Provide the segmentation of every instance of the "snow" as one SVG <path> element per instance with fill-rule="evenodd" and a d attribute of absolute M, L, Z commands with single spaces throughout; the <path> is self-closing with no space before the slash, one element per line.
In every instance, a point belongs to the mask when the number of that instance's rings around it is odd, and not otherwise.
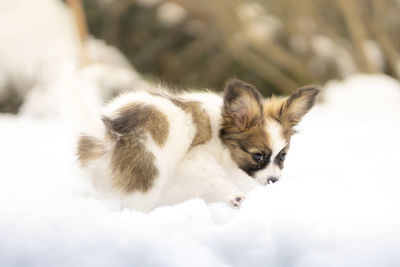
<path fill-rule="evenodd" d="M 293 138 L 282 179 L 277 183 L 254 190 L 238 210 L 221 203 L 207 204 L 198 198 L 173 206 L 159 207 L 147 215 L 131 210 L 120 210 L 112 203 L 92 197 L 91 189 L 78 168 L 74 154 L 74 138 L 68 124 L 60 119 L 37 119 L 24 116 L 0 115 L 0 160 L 1 164 L 0 185 L 0 266 L 297 266 L 400 266 L 400 175 L 397 153 L 400 149 L 400 82 L 382 75 L 354 75 L 343 81 L 330 82 L 326 85 L 322 103 L 318 104 L 299 126 L 300 133 Z"/>

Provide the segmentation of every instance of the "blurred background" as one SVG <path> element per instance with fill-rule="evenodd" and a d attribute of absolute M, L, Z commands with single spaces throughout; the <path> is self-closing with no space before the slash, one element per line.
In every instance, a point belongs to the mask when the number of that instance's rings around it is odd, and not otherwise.
<path fill-rule="evenodd" d="M 395 77 L 399 76 L 399 63 L 398 59 L 400 35 L 400 1 L 392 0 L 308 0 L 301 1 L 289 0 L 232 0 L 227 1 L 213 0 L 142 0 L 138 1 L 126 0 L 111 1 L 83 0 L 87 15 L 90 33 L 119 48 L 141 73 L 152 75 L 173 83 L 187 86 L 220 88 L 227 76 L 238 76 L 255 84 L 264 90 L 264 94 L 279 93 L 288 93 L 296 87 L 309 83 L 323 83 L 331 79 L 341 78 L 356 72 L 383 72 Z"/>
<path fill-rule="evenodd" d="M 61 81 L 72 80 L 67 76 L 78 71 L 102 90 L 102 98 L 106 100 L 121 89 L 137 89 L 161 82 L 179 88 L 210 88 L 221 91 L 226 78 L 234 76 L 255 84 L 265 97 L 274 94 L 288 94 L 298 87 L 308 84 L 325 84 L 328 80 L 341 79 L 356 73 L 384 73 L 397 79 L 400 75 L 400 16 L 400 0 L 234 0 L 71 0 L 20 0 L 14 1 L 0 0 L 0 111 L 16 113 L 26 101 L 41 102 L 40 106 L 48 106 L 54 102 L 49 92 L 54 90 Z M 22 109 L 29 113 L 38 108 L 27 103 Z M 48 109 L 37 114 L 49 113 Z M 48 99 L 48 103 L 43 104 L 43 99 Z"/>

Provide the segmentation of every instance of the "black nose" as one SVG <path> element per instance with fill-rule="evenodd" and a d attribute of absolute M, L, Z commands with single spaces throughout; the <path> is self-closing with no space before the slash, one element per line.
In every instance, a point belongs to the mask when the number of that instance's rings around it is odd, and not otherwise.
<path fill-rule="evenodd" d="M 269 177 L 268 180 L 268 184 L 274 183 L 278 181 L 279 179 L 275 177 Z"/>

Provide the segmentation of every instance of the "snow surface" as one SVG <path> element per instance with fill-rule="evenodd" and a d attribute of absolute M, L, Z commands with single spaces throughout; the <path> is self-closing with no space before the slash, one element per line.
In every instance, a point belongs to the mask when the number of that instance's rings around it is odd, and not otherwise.
<path fill-rule="evenodd" d="M 91 197 L 89 186 L 77 167 L 74 155 L 74 139 L 64 121 L 51 119 L 35 119 L 22 116 L 0 115 L 0 266 L 285 266 L 307 267 L 318 266 L 400 266 L 400 173 L 398 153 L 400 149 L 400 83 L 382 75 L 355 75 L 342 82 L 332 82 L 326 85 L 323 103 L 314 108 L 298 128 L 302 132 L 294 137 L 281 181 L 253 191 L 238 211 L 222 203 L 206 204 L 201 200 L 195 199 L 173 206 L 159 207 L 148 215 L 130 210 L 121 211 L 114 205 Z"/>

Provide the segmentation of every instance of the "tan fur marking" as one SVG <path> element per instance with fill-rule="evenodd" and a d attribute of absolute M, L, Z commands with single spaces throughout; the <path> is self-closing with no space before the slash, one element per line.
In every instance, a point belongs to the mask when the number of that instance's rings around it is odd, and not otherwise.
<path fill-rule="evenodd" d="M 250 130 L 243 131 L 239 134 L 226 132 L 221 136 L 223 141 L 230 151 L 232 158 L 239 166 L 243 170 L 249 174 L 249 175 L 257 169 L 254 161 L 252 158 L 252 153 L 260 153 L 265 152 L 267 155 L 271 153 L 268 142 L 267 135 L 265 128 L 260 121 L 254 128 L 253 126 Z"/>
<path fill-rule="evenodd" d="M 169 130 L 169 125 L 168 120 L 166 115 L 158 110 L 153 106 L 137 104 L 138 103 L 134 104 L 128 105 L 120 109 L 119 113 L 121 114 L 121 118 L 123 116 L 131 117 L 128 119 L 133 120 L 132 127 L 144 127 L 151 135 L 153 139 L 159 146 L 163 146 L 168 136 Z"/>
<path fill-rule="evenodd" d="M 292 135 L 296 133 L 295 129 L 294 129 L 292 124 L 285 118 L 287 116 L 282 116 L 283 111 L 283 107 L 285 106 L 287 101 L 287 97 L 280 97 L 272 96 L 272 97 L 264 101 L 264 117 L 266 120 L 271 119 L 275 120 L 282 125 L 282 134 L 286 141 L 287 142 L 289 143 Z"/>
<path fill-rule="evenodd" d="M 145 146 L 146 136 L 148 132 L 156 144 L 160 147 L 164 145 L 168 137 L 169 131 L 169 123 L 166 115 L 158 110 L 153 106 L 140 103 L 134 103 L 121 108 L 118 112 L 116 118 L 112 119 L 106 118 L 102 118 L 109 132 L 109 136 L 113 137 L 116 142 L 113 151 L 111 161 L 113 184 L 128 194 L 137 191 L 147 192 L 153 185 L 154 181 L 159 173 L 154 163 L 155 157 Z"/>
<path fill-rule="evenodd" d="M 304 115 L 313 107 L 316 101 L 316 97 L 319 95 L 320 89 L 316 87 L 309 86 L 297 89 L 293 94 L 288 97 L 279 97 L 273 96 L 264 102 L 264 118 L 271 118 L 281 123 L 282 127 L 282 134 L 288 143 L 292 135 L 296 133 L 296 131 L 294 128 L 301 120 Z"/>
<path fill-rule="evenodd" d="M 186 112 L 192 115 L 193 121 L 196 126 L 197 131 L 190 148 L 204 143 L 211 138 L 211 126 L 210 119 L 206 112 L 202 109 L 200 103 L 195 101 L 190 101 L 186 102 L 178 99 L 171 99 L 172 102 Z"/>
<path fill-rule="evenodd" d="M 154 163 L 155 156 L 147 150 L 142 140 L 138 139 L 138 136 L 123 136 L 117 143 L 114 148 L 111 164 L 113 169 L 112 177 L 114 185 L 127 193 L 131 193 L 138 190 L 144 192 L 148 191 L 152 186 L 158 174 L 158 171 Z M 143 132 L 139 134 L 143 138 Z"/>
<path fill-rule="evenodd" d="M 80 161 L 81 165 L 85 165 L 86 164 L 91 160 L 93 160 L 99 157 L 104 154 L 105 150 L 105 148 L 101 141 L 95 138 L 87 136 L 81 136 L 78 141 L 78 153 L 77 151 L 78 158 L 79 162 Z"/>

